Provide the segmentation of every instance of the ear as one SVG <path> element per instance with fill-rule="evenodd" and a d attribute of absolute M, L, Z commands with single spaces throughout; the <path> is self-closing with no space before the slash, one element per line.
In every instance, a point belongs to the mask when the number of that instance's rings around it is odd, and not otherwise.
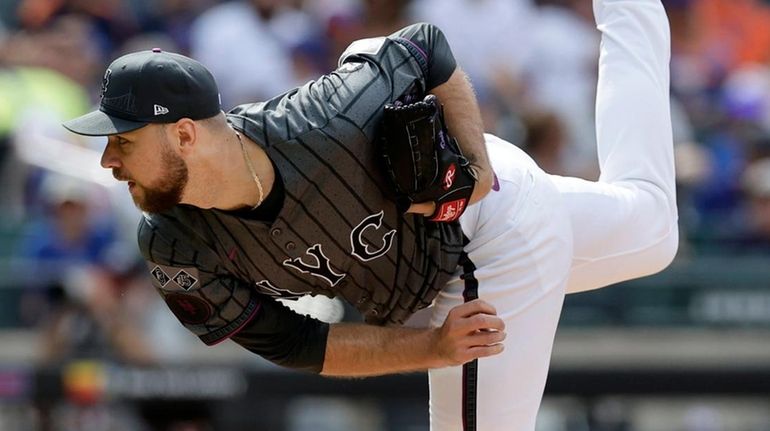
<path fill-rule="evenodd" d="M 171 142 L 176 142 L 178 149 L 182 155 L 190 155 L 195 149 L 198 137 L 198 131 L 195 122 L 188 118 L 182 118 L 175 123 L 172 129 L 174 132 L 174 140 Z"/>

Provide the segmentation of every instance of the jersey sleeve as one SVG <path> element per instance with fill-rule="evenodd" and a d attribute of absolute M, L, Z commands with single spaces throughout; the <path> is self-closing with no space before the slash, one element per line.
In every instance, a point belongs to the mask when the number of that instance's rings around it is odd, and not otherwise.
<path fill-rule="evenodd" d="M 418 23 L 406 27 L 392 34 L 386 38 L 374 38 L 355 41 L 344 51 L 339 60 L 339 66 L 343 67 L 345 63 L 372 61 L 383 67 L 383 73 L 395 72 L 397 68 L 388 68 L 388 63 L 381 61 L 388 56 L 379 54 L 380 49 L 402 50 L 416 61 L 419 67 L 419 74 L 415 74 L 415 78 L 420 80 L 425 91 L 429 91 L 439 85 L 447 81 L 456 68 L 456 61 L 449 45 L 442 31 L 436 26 L 425 23 Z M 386 41 L 396 44 L 388 49 Z"/>
<path fill-rule="evenodd" d="M 217 257 L 211 252 L 207 252 L 206 244 L 195 240 L 195 233 L 173 228 L 146 216 L 140 224 L 138 234 L 140 250 L 147 263 L 151 282 L 171 311 L 183 325 L 207 345 L 215 345 L 229 338 L 248 349 L 279 365 L 319 372 L 322 368 L 328 331 L 328 324 L 298 314 L 268 297 L 259 293 L 249 283 L 224 272 L 217 263 Z"/>
<path fill-rule="evenodd" d="M 409 94 L 421 98 L 433 88 L 448 80 L 457 65 L 443 33 L 435 26 L 423 23 L 409 26 L 389 36 L 359 40 L 351 44 L 342 55 L 336 70 L 304 85 L 267 101 L 237 106 L 228 112 L 228 119 L 234 126 L 256 140 L 269 147 L 275 142 L 293 140 L 318 129 L 337 140 L 350 141 L 358 137 L 347 129 L 349 125 L 368 142 L 375 137 L 383 106 Z"/>

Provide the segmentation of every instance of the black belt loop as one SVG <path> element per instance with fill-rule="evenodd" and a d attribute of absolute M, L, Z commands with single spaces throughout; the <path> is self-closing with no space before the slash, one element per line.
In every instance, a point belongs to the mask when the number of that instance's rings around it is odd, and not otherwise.
<path fill-rule="evenodd" d="M 478 358 L 463 365 L 462 402 L 462 419 L 464 431 L 477 431 L 477 394 L 478 372 Z M 463 274 L 461 277 L 464 281 L 463 299 L 467 302 L 478 299 L 478 281 L 475 277 L 474 271 L 477 269 L 469 258 L 466 252 L 463 252 L 460 257 L 459 263 L 463 268 Z"/>

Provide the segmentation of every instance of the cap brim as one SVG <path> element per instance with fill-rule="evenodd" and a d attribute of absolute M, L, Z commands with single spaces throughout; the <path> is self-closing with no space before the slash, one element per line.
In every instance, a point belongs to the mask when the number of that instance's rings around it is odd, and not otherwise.
<path fill-rule="evenodd" d="M 77 134 L 88 136 L 103 136 L 123 133 L 138 129 L 148 124 L 147 122 L 140 122 L 122 119 L 117 117 L 111 116 L 98 110 L 66 122 L 62 124 L 65 128 Z"/>

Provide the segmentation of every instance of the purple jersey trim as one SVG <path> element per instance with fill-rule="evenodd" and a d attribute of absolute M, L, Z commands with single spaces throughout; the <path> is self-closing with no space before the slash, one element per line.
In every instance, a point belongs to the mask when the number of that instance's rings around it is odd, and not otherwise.
<path fill-rule="evenodd" d="M 429 57 L 425 51 L 418 45 L 412 41 L 408 39 L 400 37 L 396 39 L 404 41 L 408 43 L 416 49 L 417 49 L 427 62 L 429 59 Z"/>

